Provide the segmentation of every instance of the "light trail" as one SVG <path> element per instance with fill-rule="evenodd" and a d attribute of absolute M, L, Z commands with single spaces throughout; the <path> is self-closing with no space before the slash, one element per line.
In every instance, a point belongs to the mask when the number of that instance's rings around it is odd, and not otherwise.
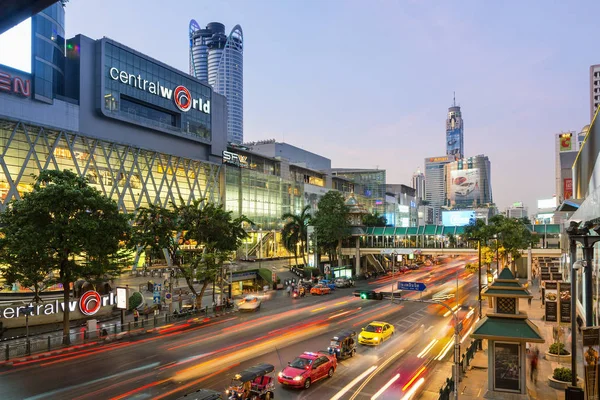
<path fill-rule="evenodd" d="M 369 368 L 356 378 L 348 384 L 329 400 L 338 400 L 342 397 L 354 386 L 365 377 L 377 368 L 378 367 L 374 365 Z"/>
<path fill-rule="evenodd" d="M 423 358 L 426 354 L 430 353 L 429 352 L 435 345 L 438 341 L 437 339 L 433 339 L 417 356 L 419 358 Z"/>
<path fill-rule="evenodd" d="M 472 325 L 468 331 L 463 337 L 464 338 L 462 338 L 460 343 L 462 344 L 465 340 L 470 335 L 474 328 L 474 325 Z"/>
<path fill-rule="evenodd" d="M 379 390 L 376 394 L 371 397 L 371 400 L 375 400 L 385 392 L 400 376 L 400 374 L 398 373 Z"/>
<path fill-rule="evenodd" d="M 453 344 L 453 340 L 450 340 L 448 343 L 442 350 L 435 359 L 439 361 L 441 361 L 447 354 L 451 348 Z"/>
<path fill-rule="evenodd" d="M 426 378 L 420 378 L 417 382 L 405 395 L 402 399 L 403 400 L 408 400 L 412 398 L 415 394 L 419 387 L 424 383 L 425 379 Z"/>
<path fill-rule="evenodd" d="M 404 391 L 406 391 L 407 388 L 411 386 L 414 381 L 419 377 L 419 375 L 425 371 L 426 367 L 425 366 L 421 368 L 409 381 L 402 389 Z"/>
<path fill-rule="evenodd" d="M 387 366 L 387 365 L 404 352 L 404 348 L 391 356 L 372 372 L 350 398 L 350 400 L 354 400 L 371 380 L 372 379 Z"/>
<path fill-rule="evenodd" d="M 327 318 L 328 320 L 336 318 L 347 314 L 351 312 L 353 310 L 347 310 L 349 311 L 342 312 L 331 316 Z"/>
<path fill-rule="evenodd" d="M 196 385 L 204 381 L 222 373 L 232 368 L 240 365 L 240 362 L 235 364 L 231 365 L 220 370 L 212 373 L 203 377 L 183 385 L 179 385 L 176 389 L 171 390 L 158 396 L 154 396 L 152 400 L 159 400 L 172 395 L 183 390 Z"/>
<path fill-rule="evenodd" d="M 447 317 L 453 313 L 450 311 L 448 311 L 442 316 Z M 456 306 L 452 307 L 452 311 L 454 312 L 458 309 L 458 305 L 454 305 Z"/>
<path fill-rule="evenodd" d="M 318 308 L 311 310 L 311 312 L 315 312 L 320 311 L 326 309 L 326 307 L 322 307 Z"/>

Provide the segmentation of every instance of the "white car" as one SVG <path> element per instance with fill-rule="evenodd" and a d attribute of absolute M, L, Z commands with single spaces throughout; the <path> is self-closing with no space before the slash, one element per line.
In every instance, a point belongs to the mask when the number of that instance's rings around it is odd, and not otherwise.
<path fill-rule="evenodd" d="M 260 309 L 261 303 L 261 299 L 255 296 L 246 296 L 246 297 L 238 302 L 238 309 L 241 311 L 256 311 Z"/>

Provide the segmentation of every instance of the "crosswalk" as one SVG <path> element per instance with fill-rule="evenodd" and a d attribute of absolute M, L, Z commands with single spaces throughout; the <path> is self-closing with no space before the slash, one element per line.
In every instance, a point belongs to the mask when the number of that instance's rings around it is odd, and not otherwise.
<path fill-rule="evenodd" d="M 427 307 L 423 307 L 422 309 L 413 313 L 408 316 L 403 318 L 396 322 L 396 324 L 400 324 L 406 326 L 410 326 L 417 323 L 420 320 L 427 315 Z"/>

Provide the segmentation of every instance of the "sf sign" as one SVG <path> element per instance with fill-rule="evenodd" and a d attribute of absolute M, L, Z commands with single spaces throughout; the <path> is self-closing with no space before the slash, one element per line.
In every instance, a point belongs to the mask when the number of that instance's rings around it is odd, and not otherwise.
<path fill-rule="evenodd" d="M 29 305 L 6 307 L 0 311 L 0 318 L 10 319 L 28 315 L 32 316 L 41 315 L 50 315 L 64 312 L 67 307 L 70 312 L 74 312 L 78 309 L 83 316 L 93 316 L 99 311 L 101 307 L 108 306 L 116 304 L 116 297 L 112 292 L 108 295 L 102 296 L 95 291 L 87 291 L 77 300 L 73 300 L 66 304 L 57 300 L 53 302 L 35 305 L 31 302 Z"/>
<path fill-rule="evenodd" d="M 239 167 L 248 167 L 248 163 L 247 156 L 243 155 L 241 155 L 227 151 L 223 151 L 223 163 L 225 163 L 235 165 Z"/>
<path fill-rule="evenodd" d="M 187 112 L 192 109 L 202 112 L 206 114 L 210 114 L 210 100 L 204 100 L 201 98 L 193 98 L 191 92 L 183 85 L 178 86 L 173 89 L 162 85 L 160 81 L 149 81 L 142 78 L 140 74 L 136 75 L 120 70 L 115 67 L 111 67 L 109 71 L 109 76 L 112 80 L 119 81 L 122 83 L 147 92 L 165 99 L 173 100 L 176 107 L 183 112 Z"/>

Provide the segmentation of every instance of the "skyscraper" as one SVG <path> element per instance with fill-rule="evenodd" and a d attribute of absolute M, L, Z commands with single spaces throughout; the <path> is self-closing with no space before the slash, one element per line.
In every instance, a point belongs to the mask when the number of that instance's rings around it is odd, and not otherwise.
<path fill-rule="evenodd" d="M 213 88 L 215 92 L 226 96 L 228 109 L 227 130 L 228 141 L 240 145 L 243 141 L 243 32 L 240 26 L 236 25 L 228 35 L 225 34 L 225 26 L 217 22 L 210 22 L 205 29 L 201 29 L 196 20 L 191 20 L 189 26 L 190 48 L 190 74 L 203 81 L 207 81 Z"/>
<path fill-rule="evenodd" d="M 419 205 L 425 197 L 425 175 L 421 172 L 419 167 L 412 177 L 412 186 L 416 191 L 415 197 Z"/>
<path fill-rule="evenodd" d="M 431 157 L 425 159 L 425 199 L 429 206 L 433 207 L 433 214 L 431 219 L 428 219 L 428 223 L 438 224 L 441 220 L 441 207 L 445 205 L 446 197 L 446 187 L 444 166 L 449 163 L 454 161 L 456 157 L 449 155 L 439 157 Z"/>
<path fill-rule="evenodd" d="M 590 122 L 593 118 L 596 110 L 600 104 L 600 64 L 590 66 Z"/>
<path fill-rule="evenodd" d="M 455 98 L 454 97 L 453 106 L 448 109 L 448 114 L 446 122 L 446 154 L 454 156 L 459 159 L 464 157 L 464 150 L 463 121 L 460 106 L 456 106 Z"/>

